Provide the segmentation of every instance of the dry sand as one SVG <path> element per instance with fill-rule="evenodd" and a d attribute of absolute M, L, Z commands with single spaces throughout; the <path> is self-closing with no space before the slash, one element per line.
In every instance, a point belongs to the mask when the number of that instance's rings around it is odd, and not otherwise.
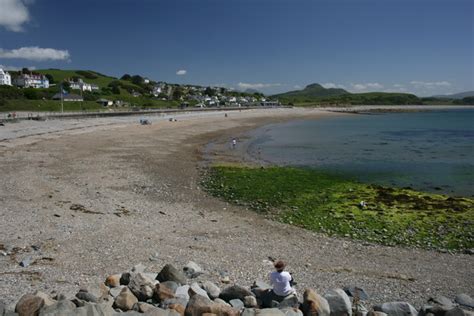
<path fill-rule="evenodd" d="M 287 109 L 232 111 L 226 119 L 222 112 L 215 113 L 175 115 L 177 122 L 169 122 L 166 116 L 151 117 L 152 126 L 139 126 L 137 117 L 16 123 L 0 127 L 0 164 L 2 180 L 0 184 L 0 250 L 13 253 L 0 258 L 0 299 L 12 305 L 21 295 L 37 290 L 60 293 L 72 296 L 82 286 L 93 286 L 104 280 L 107 275 L 121 272 L 140 262 L 149 267 L 149 271 L 158 272 L 166 262 L 179 267 L 192 259 L 206 270 L 209 278 L 218 281 L 221 274 L 228 273 L 231 280 L 248 287 L 254 279 L 264 278 L 269 269 L 268 256 L 286 260 L 297 281 L 299 294 L 306 287 L 312 287 L 323 293 L 330 288 L 357 285 L 364 288 L 371 296 L 371 303 L 405 300 L 418 306 L 432 295 L 445 295 L 450 297 L 463 292 L 472 295 L 474 291 L 473 256 L 382 246 L 329 237 L 271 221 L 244 209 L 208 196 L 199 189 L 199 179 L 203 146 L 211 140 L 223 144 L 247 130 L 264 124 L 298 118 L 321 117 L 335 114 L 319 110 Z M 35 263 L 25 268 L 19 267 L 19 261 L 30 256 Z M 236 159 L 221 152 L 218 159 Z"/>

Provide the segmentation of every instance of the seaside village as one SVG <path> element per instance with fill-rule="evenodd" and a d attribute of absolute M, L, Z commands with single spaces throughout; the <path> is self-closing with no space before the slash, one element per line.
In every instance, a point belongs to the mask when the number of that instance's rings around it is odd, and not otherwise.
<path fill-rule="evenodd" d="M 61 100 L 65 102 L 73 102 L 94 101 L 105 107 L 122 107 L 135 106 L 133 98 L 145 98 L 150 100 L 173 101 L 178 101 L 181 108 L 192 106 L 198 108 L 227 106 L 231 107 L 256 106 L 280 106 L 279 101 L 269 99 L 257 91 L 249 91 L 241 92 L 221 87 L 206 87 L 194 85 L 183 85 L 158 82 L 137 75 L 133 76 L 126 74 L 118 80 L 111 80 L 106 87 L 100 87 L 96 84 L 88 82 L 79 76 L 72 76 L 61 81 L 56 81 L 52 75 L 31 71 L 25 68 L 20 71 L 13 71 L 9 72 L 0 68 L 0 85 L 14 86 L 20 89 L 25 88 L 40 89 L 44 92 L 42 99 Z M 76 73 L 92 79 L 98 78 L 93 71 L 76 71 Z M 126 90 L 132 98 L 120 99 L 120 89 Z"/>

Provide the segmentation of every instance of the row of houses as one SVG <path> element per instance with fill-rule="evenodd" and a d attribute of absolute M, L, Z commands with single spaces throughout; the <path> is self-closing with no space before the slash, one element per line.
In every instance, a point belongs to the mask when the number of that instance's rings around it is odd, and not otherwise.
<path fill-rule="evenodd" d="M 10 74 L 2 69 L 0 69 L 0 85 L 7 85 L 11 86 L 13 85 L 26 88 L 49 88 L 50 85 L 47 77 L 43 75 L 30 73 L 31 74 L 22 74 L 19 76 L 12 79 Z"/>

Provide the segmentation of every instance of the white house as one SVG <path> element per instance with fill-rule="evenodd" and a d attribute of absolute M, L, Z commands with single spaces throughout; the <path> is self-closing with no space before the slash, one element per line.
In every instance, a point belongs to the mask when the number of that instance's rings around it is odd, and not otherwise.
<path fill-rule="evenodd" d="M 33 88 L 49 88 L 49 80 L 44 75 L 38 74 L 21 74 L 20 76 L 14 79 L 14 84 L 21 87 L 28 88 L 32 87 Z"/>
<path fill-rule="evenodd" d="M 0 68 L 0 85 L 12 85 L 11 81 L 11 77 L 9 73 Z"/>
<path fill-rule="evenodd" d="M 78 79 L 78 82 L 70 81 L 69 80 L 70 88 L 74 90 L 89 91 L 98 91 L 99 89 L 99 88 L 96 84 L 92 84 L 84 82 L 82 79 Z"/>

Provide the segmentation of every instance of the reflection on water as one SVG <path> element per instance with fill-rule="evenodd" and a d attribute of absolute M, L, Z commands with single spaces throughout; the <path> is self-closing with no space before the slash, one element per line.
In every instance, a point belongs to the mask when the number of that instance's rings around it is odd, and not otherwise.
<path fill-rule="evenodd" d="M 354 115 L 307 121 L 295 121 L 288 123 L 267 126 L 256 131 L 254 137 L 249 146 L 249 152 L 253 157 L 281 165 L 291 165 L 322 168 L 330 171 L 352 176 L 362 181 L 386 185 L 407 186 L 422 190 L 468 196 L 474 195 L 474 109 L 429 112 L 385 114 L 381 115 Z"/>

